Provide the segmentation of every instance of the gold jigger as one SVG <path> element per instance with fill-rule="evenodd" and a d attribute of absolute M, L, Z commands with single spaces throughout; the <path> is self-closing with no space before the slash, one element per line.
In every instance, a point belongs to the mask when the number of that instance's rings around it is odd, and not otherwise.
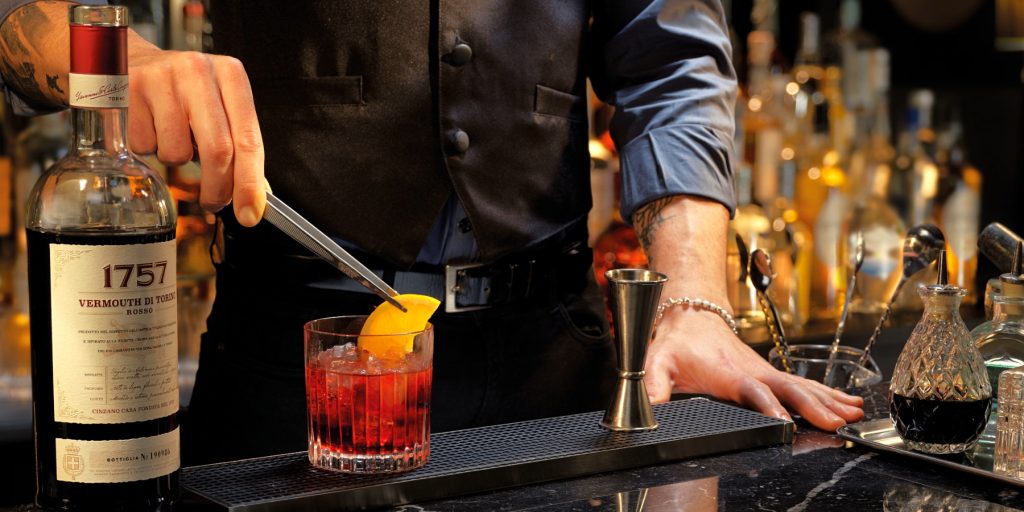
<path fill-rule="evenodd" d="M 639 269 L 617 269 L 608 271 L 605 275 L 609 283 L 611 308 L 613 317 L 619 376 L 616 393 L 601 423 L 604 428 L 615 431 L 643 431 L 657 429 L 658 423 L 654 418 L 643 377 L 646 351 L 652 335 L 657 310 L 664 282 L 668 279 L 666 275 L 657 272 Z"/>
<path fill-rule="evenodd" d="M 648 488 L 637 489 L 639 490 L 620 492 L 616 494 L 616 512 L 642 512 L 644 508 L 648 492 Z"/>

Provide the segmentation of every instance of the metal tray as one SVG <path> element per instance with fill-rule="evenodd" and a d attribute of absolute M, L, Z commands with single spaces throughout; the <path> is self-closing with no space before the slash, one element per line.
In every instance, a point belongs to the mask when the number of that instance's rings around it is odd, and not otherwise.
<path fill-rule="evenodd" d="M 1024 487 L 1024 481 L 1010 476 L 998 474 L 992 471 L 994 443 L 991 432 L 987 431 L 989 435 L 983 434 L 973 452 L 954 456 L 938 456 L 913 451 L 907 448 L 895 430 L 891 419 L 885 418 L 846 425 L 839 428 L 838 433 L 843 439 L 877 450 L 907 457 L 1017 486 Z"/>
<path fill-rule="evenodd" d="M 181 474 L 182 489 L 224 511 L 325 511 L 375 508 L 432 500 L 642 466 L 712 454 L 792 442 L 794 424 L 703 398 L 695 398 L 654 405 L 654 414 L 662 425 L 654 432 L 614 433 L 599 427 L 602 411 L 433 434 L 429 464 L 412 472 L 393 475 L 349 475 L 314 469 L 303 452 L 186 468 Z"/>

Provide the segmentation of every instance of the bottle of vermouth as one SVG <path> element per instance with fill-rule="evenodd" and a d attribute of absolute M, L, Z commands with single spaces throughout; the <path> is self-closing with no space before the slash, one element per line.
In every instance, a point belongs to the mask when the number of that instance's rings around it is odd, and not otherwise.
<path fill-rule="evenodd" d="M 70 8 L 71 50 L 69 88 L 73 134 L 69 153 L 42 176 L 29 196 L 26 224 L 28 242 L 34 430 L 37 478 L 37 505 L 68 510 L 165 510 L 176 496 L 180 463 L 178 417 L 175 231 L 176 217 L 170 192 L 159 176 L 129 151 L 126 136 L 128 96 L 126 8 L 117 6 L 74 6 Z"/>

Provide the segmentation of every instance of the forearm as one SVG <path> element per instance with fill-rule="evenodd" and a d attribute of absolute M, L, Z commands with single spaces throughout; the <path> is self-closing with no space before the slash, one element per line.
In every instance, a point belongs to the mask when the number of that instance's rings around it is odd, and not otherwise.
<path fill-rule="evenodd" d="M 69 58 L 68 2 L 59 1 L 40 1 L 24 5 L 10 14 L 0 27 L 0 72 L 6 85 L 33 107 L 44 108 L 62 107 L 67 105 Z"/>
<path fill-rule="evenodd" d="M 647 203 L 638 209 L 633 216 L 634 227 L 650 262 L 650 268 L 667 274 L 670 278 L 662 294 L 663 299 L 683 296 L 711 301 L 731 311 L 726 286 L 726 242 L 729 217 L 728 210 L 718 202 L 691 196 L 677 195 L 663 198 Z"/>

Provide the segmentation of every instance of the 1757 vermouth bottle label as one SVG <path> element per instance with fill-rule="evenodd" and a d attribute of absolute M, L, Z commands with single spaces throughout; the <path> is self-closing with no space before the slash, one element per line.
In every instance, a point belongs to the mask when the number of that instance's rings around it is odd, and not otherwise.
<path fill-rule="evenodd" d="M 51 303 L 53 352 L 54 421 L 84 424 L 106 424 L 139 422 L 167 417 L 178 412 L 175 256 L 175 242 L 169 240 L 159 243 L 108 246 L 69 244 L 50 244 Z M 168 474 L 177 469 L 178 436 L 176 431 L 152 438 L 79 442 L 57 438 L 58 480 L 98 483 L 142 480 Z M 67 453 L 77 453 L 78 473 L 65 462 Z"/>

